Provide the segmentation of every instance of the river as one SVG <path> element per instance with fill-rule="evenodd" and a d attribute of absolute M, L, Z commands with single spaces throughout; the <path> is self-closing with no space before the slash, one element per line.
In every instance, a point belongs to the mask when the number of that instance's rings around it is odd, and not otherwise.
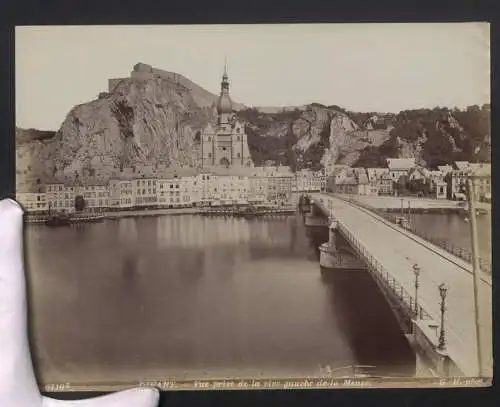
<path fill-rule="evenodd" d="M 436 239 L 443 239 L 457 247 L 471 252 L 471 239 L 470 224 L 464 215 L 450 214 L 411 214 L 411 221 L 418 231 L 423 231 L 426 235 Z M 480 257 L 491 264 L 492 242 L 492 231 L 491 212 L 489 213 L 476 216 L 477 222 L 479 253 Z"/>
<path fill-rule="evenodd" d="M 294 377 L 320 374 L 328 366 L 334 370 L 351 365 L 374 365 L 373 373 L 391 375 L 412 375 L 415 370 L 415 357 L 384 298 L 369 275 L 364 272 L 336 273 L 320 270 L 317 247 L 328 238 L 324 231 L 306 232 L 302 216 L 298 214 L 274 219 L 224 219 L 191 215 L 127 218 L 71 227 L 51 228 L 39 225 L 27 226 L 26 240 L 31 332 L 38 375 L 41 383 L 62 383 L 85 384 L 164 379 L 196 379 L 230 377 Z M 463 229 L 463 220 L 437 220 L 436 215 L 416 215 L 423 222 L 446 236 Z"/>

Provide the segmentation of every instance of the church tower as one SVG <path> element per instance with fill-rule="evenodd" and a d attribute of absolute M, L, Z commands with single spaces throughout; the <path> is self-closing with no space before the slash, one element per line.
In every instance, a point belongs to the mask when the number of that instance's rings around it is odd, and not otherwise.
<path fill-rule="evenodd" d="M 206 168 L 209 167 L 229 168 L 236 167 L 254 167 L 250 155 L 247 142 L 247 137 L 244 131 L 244 125 L 236 120 L 236 116 L 233 109 L 233 104 L 229 94 L 229 81 L 225 64 L 222 78 L 220 95 L 216 103 L 218 117 L 215 129 L 209 124 L 202 134 L 202 167 Z"/>
<path fill-rule="evenodd" d="M 225 124 L 230 124 L 231 119 L 233 115 L 232 101 L 229 95 L 229 84 L 226 65 L 224 67 L 224 72 L 222 78 L 220 95 L 217 103 L 218 121 L 218 125 Z"/>

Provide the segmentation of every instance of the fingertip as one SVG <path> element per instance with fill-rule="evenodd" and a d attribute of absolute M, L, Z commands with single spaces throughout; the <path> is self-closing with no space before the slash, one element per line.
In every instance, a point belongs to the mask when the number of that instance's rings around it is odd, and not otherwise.
<path fill-rule="evenodd" d="M 24 212 L 24 210 L 20 204 L 15 200 L 11 198 L 7 198 L 0 200 L 0 213 L 4 213 L 4 212 L 21 214 L 21 216 Z"/>

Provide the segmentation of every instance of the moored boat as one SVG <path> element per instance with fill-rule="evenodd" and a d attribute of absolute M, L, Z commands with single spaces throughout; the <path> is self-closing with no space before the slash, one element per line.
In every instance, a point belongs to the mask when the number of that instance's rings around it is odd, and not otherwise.
<path fill-rule="evenodd" d="M 48 215 L 50 216 L 46 219 L 45 224 L 48 226 L 54 227 L 63 226 L 67 226 L 71 224 L 70 219 L 68 215 L 64 214 L 54 214 L 52 215 Z"/>
<path fill-rule="evenodd" d="M 83 215 L 79 214 L 71 217 L 70 220 L 71 223 L 85 223 L 96 222 L 100 222 L 104 221 L 105 217 L 104 215 L 100 214 L 85 214 Z"/>

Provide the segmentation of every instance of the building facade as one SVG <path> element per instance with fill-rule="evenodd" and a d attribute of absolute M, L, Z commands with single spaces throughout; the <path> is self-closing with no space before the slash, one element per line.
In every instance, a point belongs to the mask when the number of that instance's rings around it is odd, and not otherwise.
<path fill-rule="evenodd" d="M 413 158 L 388 158 L 387 161 L 389 172 L 393 181 L 396 182 L 403 176 L 407 176 L 410 170 L 416 166 L 415 159 Z"/>
<path fill-rule="evenodd" d="M 326 178 L 322 172 L 316 172 L 306 169 L 304 169 L 297 172 L 295 176 L 295 180 L 296 184 L 293 189 L 299 192 L 319 192 L 323 190 L 326 186 Z"/>
<path fill-rule="evenodd" d="M 48 205 L 46 197 L 46 193 L 42 192 L 16 192 L 16 198 L 23 208 L 27 213 L 42 213 L 48 210 Z"/>
<path fill-rule="evenodd" d="M 132 182 L 132 189 L 134 204 L 135 207 L 153 207 L 157 206 L 157 179 L 151 178 L 145 178 L 141 179 L 137 179 Z"/>
<path fill-rule="evenodd" d="M 172 176 L 172 178 L 165 178 L 157 180 L 156 199 L 157 206 L 161 208 L 177 208 L 183 205 L 184 190 L 184 186 L 181 178 Z"/>
<path fill-rule="evenodd" d="M 256 176 L 249 177 L 249 185 L 248 202 L 252 204 L 262 204 L 266 201 L 268 193 L 268 178 L 264 176 L 260 176 L 256 175 Z"/>
<path fill-rule="evenodd" d="M 82 196 L 85 201 L 85 210 L 92 212 L 98 212 L 106 210 L 110 207 L 110 201 L 109 184 L 95 184 L 93 185 L 88 185 L 76 187 L 73 194 L 73 203 L 77 195 L 78 196 Z M 74 212 L 74 202 L 72 210 Z"/>
<path fill-rule="evenodd" d="M 277 174 L 268 178 L 268 188 L 267 203 L 278 206 L 286 206 L 291 204 L 292 196 L 292 175 Z"/>
<path fill-rule="evenodd" d="M 393 195 L 393 185 L 394 181 L 388 169 L 386 168 L 367 168 L 367 173 L 369 180 L 372 185 L 376 185 L 378 191 L 378 195 Z"/>
<path fill-rule="evenodd" d="M 136 205 L 133 199 L 133 191 L 132 180 L 127 180 L 113 179 L 109 181 L 109 208 L 113 210 L 131 208 Z"/>
<path fill-rule="evenodd" d="M 79 192 L 81 187 L 70 185 L 66 185 L 63 183 L 56 183 L 52 184 L 47 184 L 46 189 L 47 210 L 53 212 L 58 212 L 71 213 L 75 211 L 75 198 L 78 194 L 83 195 L 83 192 Z"/>

